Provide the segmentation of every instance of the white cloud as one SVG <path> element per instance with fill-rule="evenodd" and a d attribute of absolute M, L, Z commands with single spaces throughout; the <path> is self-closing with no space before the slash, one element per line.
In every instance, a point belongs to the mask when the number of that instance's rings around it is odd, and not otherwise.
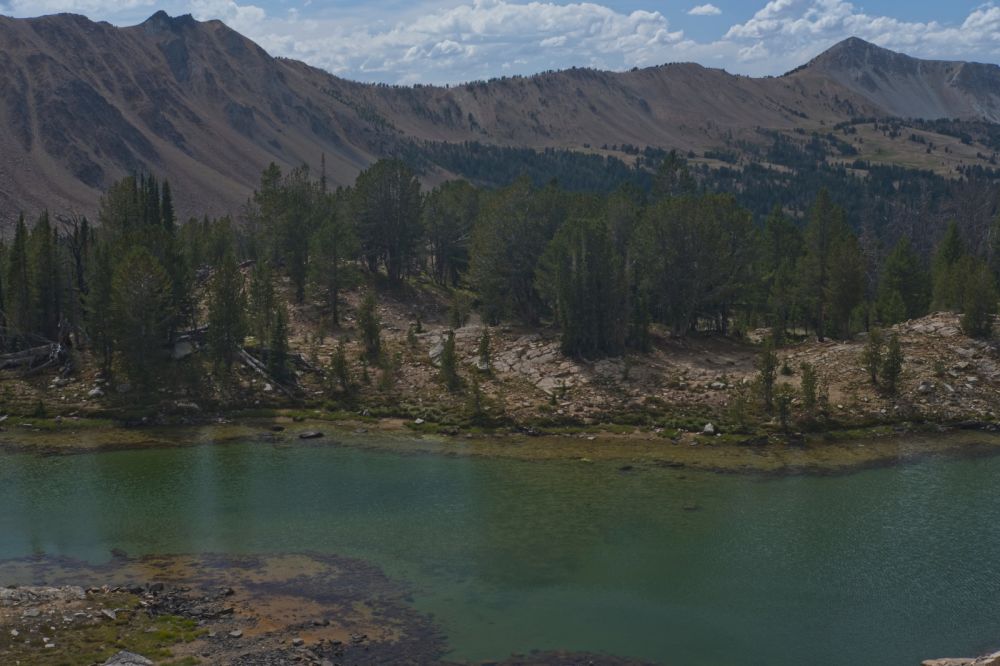
<path fill-rule="evenodd" d="M 722 13 L 721 9 L 712 4 L 703 4 L 691 8 L 687 13 L 693 16 L 714 16 L 721 15 Z"/>
<path fill-rule="evenodd" d="M 0 3 L 0 7 L 7 13 L 16 16 L 38 16 L 48 14 L 65 12 L 92 15 L 98 14 L 102 15 L 147 6 L 152 6 L 155 0 L 10 0 L 5 3 Z"/>
<path fill-rule="evenodd" d="M 936 21 L 922 22 L 908 22 L 891 17 L 868 14 L 845 0 L 772 0 L 745 23 L 732 26 L 720 42 L 740 44 L 739 58 L 744 62 L 757 64 L 747 66 L 748 73 L 774 73 L 806 62 L 824 49 L 845 38 L 855 36 L 888 48 L 924 58 L 997 60 L 1000 55 L 1000 9 L 992 3 L 975 8 L 960 26 L 949 26 Z"/>
<path fill-rule="evenodd" d="M 637 65 L 659 64 L 664 50 L 683 41 L 683 32 L 671 30 L 668 20 L 657 11 L 623 13 L 596 3 L 516 2 L 509 0 L 474 0 L 469 4 L 443 7 L 387 24 L 371 20 L 355 20 L 270 16 L 254 5 L 240 5 L 233 0 L 190 0 L 196 18 L 220 18 L 245 33 L 274 54 L 298 58 L 341 75 L 364 80 L 450 82 L 493 76 L 503 73 L 532 73 L 543 70 L 578 65 L 621 69 Z"/>
<path fill-rule="evenodd" d="M 253 5 L 241 5 L 233 0 L 190 0 L 190 11 L 195 18 L 200 20 L 217 19 L 221 20 L 234 29 L 241 32 L 251 33 L 257 30 L 267 18 L 266 12 L 263 8 Z M 290 14 L 288 23 L 296 23 L 298 18 L 297 14 Z"/>
<path fill-rule="evenodd" d="M 866 12 L 848 0 L 756 0 L 759 10 L 745 22 L 735 24 L 712 42 L 690 40 L 658 11 L 620 11 L 594 0 L 423 0 L 407 3 L 270 2 L 266 0 L 0 0 L 0 12 L 23 16 L 62 11 L 82 12 L 92 17 L 124 24 L 152 12 L 152 4 L 173 14 L 191 12 L 197 19 L 220 19 L 256 41 L 273 54 L 296 58 L 346 77 L 363 80 L 441 83 L 578 66 L 619 69 L 678 61 L 694 61 L 744 74 L 779 74 L 805 62 L 844 37 L 855 36 L 920 57 L 998 61 L 1000 57 L 1000 0 L 975 7 L 960 23 L 912 22 Z M 691 7 L 689 15 L 716 15 L 719 10 L 710 3 Z"/>

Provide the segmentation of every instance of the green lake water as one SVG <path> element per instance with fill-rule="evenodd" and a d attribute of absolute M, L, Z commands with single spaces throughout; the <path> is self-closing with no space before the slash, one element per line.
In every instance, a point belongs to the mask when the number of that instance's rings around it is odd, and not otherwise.
<path fill-rule="evenodd" d="M 613 465 L 394 455 L 346 447 L 286 447 L 252 443 L 46 457 L 18 454 L 0 455 L 0 560 L 43 554 L 105 563 L 113 547 L 134 555 L 165 553 L 333 553 L 364 559 L 412 586 L 414 606 L 431 614 L 447 636 L 454 660 L 489 660 L 535 649 L 601 652 L 681 665 L 915 665 L 927 657 L 975 655 L 1000 645 L 1000 458 L 943 459 L 834 477 L 763 478 L 659 469 L 622 473 Z"/>

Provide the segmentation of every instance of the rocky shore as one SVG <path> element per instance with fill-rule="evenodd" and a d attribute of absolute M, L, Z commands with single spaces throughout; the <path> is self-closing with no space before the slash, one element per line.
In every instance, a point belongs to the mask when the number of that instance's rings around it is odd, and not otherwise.
<path fill-rule="evenodd" d="M 198 664 L 249 666 L 333 666 L 395 664 L 458 666 L 445 658 L 448 642 L 430 618 L 409 607 L 409 590 L 367 563 L 343 557 L 301 554 L 252 557 L 194 556 L 158 556 L 132 559 L 119 554 L 106 565 L 95 565 L 43 558 L 0 562 L 0 580 L 44 580 L 48 583 L 0 588 L 0 663 L 7 665 L 136 666 L 192 666 Z M 571 653 L 532 653 L 494 662 L 498 666 L 554 666 L 586 664 L 617 666 L 637 666 L 643 662 L 602 655 Z M 92 581 L 86 585 L 74 585 L 69 581 Z"/>
<path fill-rule="evenodd" d="M 992 654 L 976 658 L 956 658 L 934 659 L 923 661 L 921 666 L 1000 666 L 1000 651 Z"/>

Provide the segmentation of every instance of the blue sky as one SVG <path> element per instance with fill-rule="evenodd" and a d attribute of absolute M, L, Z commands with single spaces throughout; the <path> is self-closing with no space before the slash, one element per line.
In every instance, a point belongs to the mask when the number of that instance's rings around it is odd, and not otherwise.
<path fill-rule="evenodd" d="M 1000 4 L 976 1 L 882 0 L 855 2 L 844 0 L 477 0 L 73 0 L 0 0 L 0 13 L 24 17 L 67 10 L 121 25 L 136 24 L 160 8 L 173 15 L 191 13 L 200 20 L 219 18 L 262 45 L 272 54 L 300 59 L 350 79 L 396 83 L 448 83 L 579 66 L 618 70 L 688 60 L 745 75 L 778 75 L 806 61 L 840 40 L 853 35 L 919 57 L 1000 62 Z"/>

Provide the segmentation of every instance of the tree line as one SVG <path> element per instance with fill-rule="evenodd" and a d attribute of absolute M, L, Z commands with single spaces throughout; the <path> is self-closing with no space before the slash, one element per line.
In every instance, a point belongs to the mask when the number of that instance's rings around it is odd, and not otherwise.
<path fill-rule="evenodd" d="M 4 350 L 12 351 L 50 340 L 91 349 L 106 372 L 118 371 L 138 383 L 151 381 L 177 341 L 193 335 L 205 335 L 215 367 L 225 371 L 238 359 L 249 334 L 255 338 L 262 365 L 276 378 L 287 374 L 289 321 L 285 300 L 276 289 L 278 277 L 287 278 L 292 301 L 315 303 L 323 314 L 320 327 L 333 335 L 342 328 L 343 291 L 369 273 L 393 287 L 422 274 L 446 288 L 472 292 L 483 321 L 557 326 L 566 355 L 593 358 L 649 349 L 651 327 L 659 326 L 678 336 L 707 331 L 737 336 L 754 327 L 769 326 L 778 342 L 793 334 L 840 338 L 942 309 L 963 312 L 963 326 L 970 335 L 989 336 L 996 309 L 1000 221 L 985 238 L 965 238 L 953 222 L 931 256 L 924 256 L 905 235 L 888 251 L 872 251 L 828 192 L 821 190 L 804 217 L 793 217 L 777 205 L 761 224 L 732 195 L 706 192 L 675 155 L 663 161 L 649 192 L 626 185 L 610 194 L 568 192 L 554 181 L 540 187 L 523 177 L 507 187 L 487 190 L 454 180 L 424 192 L 416 175 L 400 160 L 380 160 L 361 173 L 351 188 L 330 188 L 324 172 L 269 166 L 239 217 L 177 221 L 171 186 L 150 176 L 130 176 L 113 185 L 101 199 L 96 225 L 81 217 L 54 221 L 45 213 L 29 227 L 23 217 L 0 251 L 0 305 Z"/>

